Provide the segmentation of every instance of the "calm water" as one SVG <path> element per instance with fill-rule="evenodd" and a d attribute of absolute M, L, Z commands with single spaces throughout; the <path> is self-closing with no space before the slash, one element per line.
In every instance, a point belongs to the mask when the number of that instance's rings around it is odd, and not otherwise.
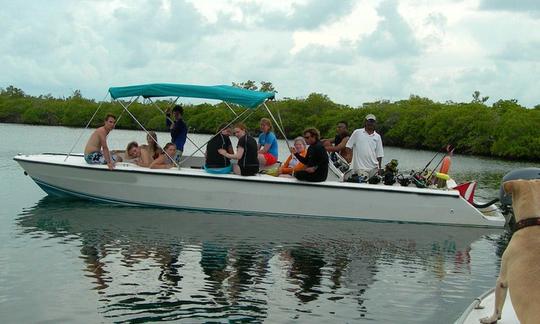
<path fill-rule="evenodd" d="M 380 323 L 452 323 L 474 298 L 492 286 L 497 275 L 501 254 L 508 240 L 504 231 L 458 227 L 256 216 L 111 206 L 76 200 L 61 200 L 48 197 L 29 179 L 11 158 L 18 153 L 67 152 L 82 130 L 76 129 L 0 124 L 2 143 L 0 147 L 0 197 L 2 205 L 0 212 L 0 315 L 4 323 L 53 322 L 136 322 L 158 320 L 193 322 L 340 322 L 370 321 Z M 455 156 L 451 172 L 457 180 L 479 179 L 479 195 L 487 199 L 497 196 L 500 178 L 511 169 L 531 165 L 472 157 Z M 432 152 L 385 148 L 386 158 L 398 158 L 401 169 L 422 168 L 432 156 Z M 146 135 L 139 132 L 115 130 L 110 137 L 111 147 L 122 148 L 131 140 L 143 141 Z M 209 137 L 200 135 L 192 138 L 199 146 Z M 158 134 L 161 144 L 167 140 L 167 134 Z M 74 151 L 81 152 L 84 144 L 79 143 Z M 194 146 L 189 144 L 185 150 L 192 153 Z"/>

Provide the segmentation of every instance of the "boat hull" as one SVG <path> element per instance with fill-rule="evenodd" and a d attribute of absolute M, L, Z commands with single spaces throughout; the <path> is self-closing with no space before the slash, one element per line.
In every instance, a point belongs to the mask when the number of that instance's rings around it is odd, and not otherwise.
<path fill-rule="evenodd" d="M 113 172 L 100 165 L 87 165 L 79 155 L 64 161 L 65 155 L 43 155 L 20 156 L 14 157 L 29 176 L 49 194 L 64 195 L 120 204 L 246 213 L 297 216 L 330 217 L 387 221 L 492 227 L 504 227 L 504 221 L 483 216 L 478 210 L 461 198 L 457 192 L 363 184 L 333 182 L 317 183 L 307 183 L 288 178 L 278 178 L 266 175 L 247 177 L 232 175 L 212 175 L 198 169 L 153 170 L 120 163 Z"/>

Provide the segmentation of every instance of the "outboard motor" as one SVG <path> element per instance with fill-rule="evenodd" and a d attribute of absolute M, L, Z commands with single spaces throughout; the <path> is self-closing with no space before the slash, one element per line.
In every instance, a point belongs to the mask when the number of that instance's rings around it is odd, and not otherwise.
<path fill-rule="evenodd" d="M 521 169 L 517 169 L 510 172 L 505 175 L 502 180 L 502 183 L 512 180 L 529 180 L 540 179 L 540 168 L 523 168 Z M 499 196 L 500 198 L 501 208 L 504 213 L 508 213 L 510 210 L 512 204 L 512 200 L 511 196 L 507 195 L 504 191 L 502 184 L 501 184 Z"/>

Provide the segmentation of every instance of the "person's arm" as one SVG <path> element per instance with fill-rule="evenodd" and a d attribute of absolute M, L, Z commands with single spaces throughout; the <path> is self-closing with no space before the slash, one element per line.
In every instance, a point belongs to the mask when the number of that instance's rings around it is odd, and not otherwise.
<path fill-rule="evenodd" d="M 267 153 L 269 150 L 271 146 L 271 144 L 265 144 L 265 145 L 259 148 L 259 153 L 262 154 Z"/>
<path fill-rule="evenodd" d="M 109 150 L 106 139 L 106 135 L 102 132 L 99 132 L 98 135 L 101 145 L 102 145 L 103 155 L 109 169 L 112 170 L 114 169 L 114 165 L 111 158 L 111 153 Z"/>
<path fill-rule="evenodd" d="M 234 151 L 232 145 L 229 145 L 227 148 L 227 153 L 232 154 L 234 154 Z"/>
<path fill-rule="evenodd" d="M 378 140 L 376 149 L 378 164 L 379 172 L 383 171 L 382 170 L 382 157 L 384 157 L 383 145 L 382 144 L 382 139 L 379 134 L 379 140 Z"/>
<path fill-rule="evenodd" d="M 295 157 L 302 163 L 305 165 L 308 165 L 309 159 L 308 161 L 308 156 L 309 156 L 311 151 L 313 150 L 311 146 L 307 149 L 307 153 L 306 156 L 302 156 L 300 153 L 294 152 Z M 292 151 L 295 148 L 291 148 Z"/>
<path fill-rule="evenodd" d="M 219 149 L 218 152 L 219 153 L 224 156 L 230 159 L 238 160 L 242 157 L 244 150 L 244 148 L 242 147 L 238 147 L 237 150 L 236 154 L 232 154 L 228 152 L 224 149 Z"/>
<path fill-rule="evenodd" d="M 165 154 L 162 154 L 155 160 L 150 164 L 150 168 L 153 169 L 168 169 L 173 167 L 173 164 L 167 164 L 165 163 L 165 159 L 168 158 Z"/>
<path fill-rule="evenodd" d="M 327 147 L 326 150 L 329 152 L 339 152 L 344 149 L 345 149 L 349 138 L 348 136 L 346 137 L 344 137 L 341 142 L 334 146 Z"/>
<path fill-rule="evenodd" d="M 334 139 L 321 139 L 321 140 L 322 143 L 327 142 L 331 142 L 329 143 L 334 144 Z"/>
<path fill-rule="evenodd" d="M 335 146 L 336 151 L 340 151 L 346 148 L 347 143 L 349 139 L 349 136 L 347 136 L 343 138 L 340 143 Z"/>

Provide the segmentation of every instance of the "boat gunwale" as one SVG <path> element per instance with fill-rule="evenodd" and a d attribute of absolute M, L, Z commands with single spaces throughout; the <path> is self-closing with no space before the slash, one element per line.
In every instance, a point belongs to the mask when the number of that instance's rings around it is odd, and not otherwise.
<path fill-rule="evenodd" d="M 404 194 L 416 194 L 430 196 L 443 196 L 452 198 L 461 199 L 458 190 L 446 191 L 427 188 L 402 187 L 392 186 L 383 186 L 368 184 L 361 184 L 341 182 L 326 182 L 318 183 L 294 181 L 289 181 L 285 178 L 278 178 L 274 179 L 255 177 L 245 177 L 232 174 L 210 174 L 205 172 L 197 173 L 171 173 L 170 170 L 155 169 L 141 170 L 133 168 L 131 169 L 115 169 L 114 172 L 138 173 L 164 176 L 191 177 L 222 180 L 269 183 L 326 188 L 361 190 L 393 192 Z M 45 154 L 23 155 L 18 155 L 13 158 L 16 161 L 20 161 L 37 164 L 44 164 L 103 172 L 103 171 L 112 172 L 106 166 L 98 165 L 80 165 L 54 162 L 48 161 L 36 161 L 24 157 L 44 155 L 64 156 L 67 154 L 59 153 L 43 153 Z M 69 155 L 72 157 L 82 157 L 82 155 Z"/>

